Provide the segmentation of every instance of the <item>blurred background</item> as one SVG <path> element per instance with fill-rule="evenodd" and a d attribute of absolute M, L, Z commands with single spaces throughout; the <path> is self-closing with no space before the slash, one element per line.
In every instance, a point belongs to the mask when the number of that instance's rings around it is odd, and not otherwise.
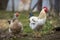
<path fill-rule="evenodd" d="M 21 12 L 22 17 L 23 15 L 25 16 L 27 16 L 23 14 L 27 14 L 28 17 L 31 10 L 31 13 L 34 13 L 35 12 L 34 16 L 35 14 L 37 16 L 43 7 L 46 6 L 49 10 L 49 14 L 48 12 L 49 19 L 51 19 L 56 18 L 58 21 L 58 25 L 60 23 L 59 19 L 60 21 L 60 7 L 59 3 L 60 5 L 60 0 L 1 0 L 0 3 L 0 19 L 7 19 L 12 18 L 14 12 L 15 14 L 16 11 Z M 22 18 L 24 19 L 25 18 L 21 17 Z M 21 19 L 20 18 L 20 20 L 21 20 Z"/>
<path fill-rule="evenodd" d="M 33 30 L 31 30 L 31 28 L 29 27 L 29 22 L 28 22 L 28 19 L 29 19 L 29 13 L 31 12 L 32 14 L 34 14 L 35 16 L 38 16 L 39 15 L 39 13 L 43 7 L 47 7 L 49 11 L 48 13 L 47 21 L 46 24 L 44 25 L 44 28 L 43 27 L 42 34 L 46 34 L 46 33 L 50 32 L 51 29 L 54 27 L 60 27 L 60 0 L 0 0 L 0 29 L 4 31 L 4 30 L 6 31 L 5 29 L 7 29 L 9 25 L 7 21 L 8 21 L 8 19 L 11 19 L 12 18 L 15 12 L 19 12 L 20 14 L 19 18 L 18 17 L 19 21 L 21 21 L 24 27 L 23 33 L 32 33 L 33 32 Z M 33 34 L 32 35 L 30 34 L 29 36 L 31 37 Z M 31 36 L 30 35 L 31 35 Z"/>
<path fill-rule="evenodd" d="M 60 1 L 57 1 L 57 0 L 2 0 L 0 1 L 0 10 L 5 10 L 5 11 L 19 11 L 20 12 L 25 10 L 25 11 L 28 11 L 28 10 L 33 9 L 34 6 L 35 6 L 34 10 L 33 11 L 36 12 L 36 11 L 40 11 L 42 8 L 43 7 L 45 6 L 48 7 L 48 9 L 51 11 L 53 10 L 55 12 L 55 14 L 53 13 L 54 15 L 56 14 L 59 15 L 60 8 L 59 7 L 60 7 L 59 3 L 60 4 Z M 57 12 L 57 13 L 56 13 Z"/>
<path fill-rule="evenodd" d="M 33 14 L 37 16 L 43 7 L 47 7 L 49 9 L 48 18 L 49 20 L 51 19 L 51 20 L 54 19 L 55 20 L 56 19 L 58 22 L 56 23 L 57 25 L 60 24 L 60 21 L 59 20 L 60 20 L 60 5 L 59 4 L 60 4 L 60 0 L 2 0 L 0 1 L 0 19 L 9 19 L 12 18 L 14 13 L 17 11 L 20 12 L 20 17 L 19 17 L 19 20 L 21 20 L 23 23 L 25 25 L 24 23 L 25 23 L 26 21 L 24 21 L 25 20 L 25 16 L 27 19 L 26 20 L 28 19 L 27 17 L 28 17 L 30 12 Z M 24 17 L 23 17 L 24 16 Z M 24 20 L 23 19 L 24 19 Z M 27 24 L 26 24 L 27 25 Z M 55 25 L 55 24 L 54 24 Z"/>

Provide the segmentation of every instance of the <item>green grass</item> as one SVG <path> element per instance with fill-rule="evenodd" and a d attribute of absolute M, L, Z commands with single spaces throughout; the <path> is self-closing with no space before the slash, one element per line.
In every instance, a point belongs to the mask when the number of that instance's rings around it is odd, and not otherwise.
<path fill-rule="evenodd" d="M 21 21 L 23 25 L 24 29 L 24 31 L 22 32 L 27 33 L 32 33 L 33 31 L 29 26 L 29 13 L 27 12 L 20 12 L 19 21 Z M 8 19 L 12 18 L 14 13 L 12 12 L 0 11 L 0 19 Z M 45 24 L 43 29 L 42 32 L 43 34 L 48 32 L 52 27 L 49 21 L 47 20 L 46 24 Z M 33 13 L 35 16 L 39 16 L 37 15 L 40 13 L 37 12 Z"/>

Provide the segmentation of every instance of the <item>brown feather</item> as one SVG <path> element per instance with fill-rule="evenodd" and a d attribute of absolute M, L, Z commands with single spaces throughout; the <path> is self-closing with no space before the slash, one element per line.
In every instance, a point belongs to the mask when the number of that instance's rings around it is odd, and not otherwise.
<path fill-rule="evenodd" d="M 16 19 L 13 23 L 13 24 L 10 28 L 13 34 L 14 33 L 18 33 L 22 31 L 21 28 L 22 30 L 22 24 L 19 24 L 19 21 L 17 20 Z"/>

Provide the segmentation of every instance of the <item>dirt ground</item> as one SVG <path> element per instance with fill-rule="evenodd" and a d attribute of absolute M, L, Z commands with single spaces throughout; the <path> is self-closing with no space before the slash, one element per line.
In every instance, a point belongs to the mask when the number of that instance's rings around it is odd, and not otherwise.
<path fill-rule="evenodd" d="M 15 35 L 6 33 L 7 34 L 4 33 L 0 34 L 0 40 L 21 40 L 19 39 L 24 40 L 60 40 L 60 32 L 54 32 L 56 33 L 47 34 L 43 36 L 39 37 L 34 37 L 30 36 L 29 38 L 29 35 L 23 35 L 19 34 Z"/>

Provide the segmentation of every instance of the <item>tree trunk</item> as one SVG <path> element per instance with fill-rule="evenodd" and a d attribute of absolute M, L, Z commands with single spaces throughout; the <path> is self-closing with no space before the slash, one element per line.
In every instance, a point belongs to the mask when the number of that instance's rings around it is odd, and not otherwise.
<path fill-rule="evenodd" d="M 0 8 L 1 10 L 5 10 L 7 6 L 7 4 L 9 0 L 0 0 Z"/>
<path fill-rule="evenodd" d="M 60 19 L 59 15 L 60 9 L 60 0 L 55 0 L 54 11 L 56 15 L 57 19 L 56 17 L 57 21 L 57 26 L 60 26 Z"/>
<path fill-rule="evenodd" d="M 12 10 L 14 13 L 14 0 L 12 0 Z"/>
<path fill-rule="evenodd" d="M 55 0 L 54 10 L 57 17 L 59 16 L 60 8 L 60 0 Z"/>
<path fill-rule="evenodd" d="M 42 7 L 42 0 L 38 0 L 38 5 L 37 3 L 38 7 L 38 11 L 41 11 Z"/>

